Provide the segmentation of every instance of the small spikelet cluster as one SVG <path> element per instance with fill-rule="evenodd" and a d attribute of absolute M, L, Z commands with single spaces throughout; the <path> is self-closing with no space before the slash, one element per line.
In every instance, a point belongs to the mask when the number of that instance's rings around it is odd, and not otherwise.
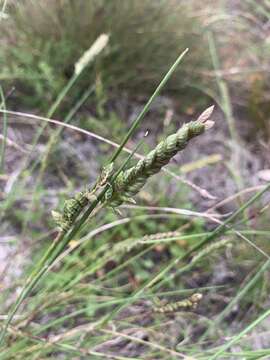
<path fill-rule="evenodd" d="M 194 294 L 188 298 L 174 303 L 170 303 L 163 306 L 157 306 L 153 307 L 153 311 L 157 313 L 171 313 L 183 310 L 196 309 L 199 303 L 203 296 L 199 293 Z"/>
<path fill-rule="evenodd" d="M 179 236 L 181 233 L 178 231 L 169 231 L 171 232 L 155 233 L 157 234 L 146 235 L 140 238 L 129 238 L 125 240 L 115 244 L 108 251 L 108 247 L 106 244 L 105 246 L 100 248 L 98 253 L 98 257 L 101 258 L 105 259 L 107 258 L 108 260 L 113 259 L 119 258 L 124 255 L 143 246 L 147 241 L 148 240 L 156 240 L 170 237 L 175 236 Z"/>
<path fill-rule="evenodd" d="M 70 228 L 74 221 L 77 217 L 81 211 L 86 205 L 88 202 L 87 191 L 82 191 L 75 195 L 75 197 L 70 199 L 66 200 L 64 204 L 63 212 L 62 214 L 58 212 L 54 211 L 52 211 L 52 215 L 55 221 L 62 231 L 67 232 Z"/>
<path fill-rule="evenodd" d="M 56 223 L 60 228 L 61 232 L 67 232 L 71 227 L 78 216 L 88 203 L 95 199 L 98 194 L 98 192 L 102 187 L 106 185 L 108 178 L 112 175 L 113 171 L 113 164 L 109 164 L 109 165 L 103 168 L 101 173 L 96 183 L 92 189 L 87 189 L 78 193 L 72 198 L 65 201 L 63 210 L 62 214 L 56 211 L 52 211 L 52 215 Z M 107 193 L 107 199 L 109 196 Z"/>
<path fill-rule="evenodd" d="M 217 250 L 230 244 L 233 241 L 229 238 L 225 238 L 225 239 L 220 240 L 213 243 L 207 246 L 201 251 L 194 256 L 193 257 L 190 264 L 193 265 L 197 262 L 202 258 L 212 253 Z"/>
<path fill-rule="evenodd" d="M 145 158 L 141 160 L 134 166 L 120 173 L 117 178 L 113 186 L 113 191 L 108 204 L 113 207 L 117 207 L 126 201 L 132 200 L 134 196 L 138 193 L 145 184 L 149 177 L 159 172 L 163 166 L 167 165 L 172 158 L 180 151 L 184 149 L 192 138 L 202 134 L 205 130 L 213 125 L 212 121 L 207 120 L 210 116 L 213 110 L 212 106 L 202 114 L 197 121 L 193 121 L 186 124 L 181 127 L 178 132 L 169 136 L 158 144 L 157 147 L 147 154 Z"/>
<path fill-rule="evenodd" d="M 179 231 L 171 231 L 167 232 L 164 232 L 147 235 L 143 236 L 141 240 L 139 241 L 141 244 L 146 243 L 150 240 L 150 241 L 155 240 L 166 239 L 168 238 L 181 236 L 182 233 Z"/>

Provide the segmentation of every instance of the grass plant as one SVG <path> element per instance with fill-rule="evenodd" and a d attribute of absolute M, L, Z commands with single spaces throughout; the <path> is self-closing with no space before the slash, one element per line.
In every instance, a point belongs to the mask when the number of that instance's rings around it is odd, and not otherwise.
<path fill-rule="evenodd" d="M 100 80 L 104 89 L 113 89 L 114 93 L 128 92 L 132 98 L 136 95 L 137 89 L 144 88 L 144 92 L 149 95 L 167 68 L 166 64 L 172 63 L 177 56 L 177 51 L 180 45 L 183 49 L 192 43 L 194 56 L 183 68 L 178 70 L 178 76 L 173 78 L 170 86 L 171 90 L 183 91 L 185 81 L 191 82 L 190 73 L 195 83 L 200 78 L 191 70 L 208 63 L 205 57 L 202 32 L 200 30 L 200 23 L 190 12 L 190 7 L 185 1 L 177 2 L 173 0 L 155 2 L 148 0 L 139 3 L 135 0 L 130 0 L 124 4 L 121 0 L 107 1 L 101 0 L 88 2 L 82 1 L 29 0 L 21 3 L 9 4 L 9 10 L 10 16 L 1 29 L 4 39 L 1 49 L 2 58 L 0 78 L 7 84 L 17 82 L 16 98 L 18 103 L 21 99 L 26 106 L 48 109 L 47 104 L 52 104 L 55 98 L 60 95 L 67 82 L 71 85 L 74 79 L 74 67 L 78 59 L 98 37 L 102 33 L 110 34 L 110 44 L 94 66 L 89 68 L 77 83 L 77 88 L 84 89 L 91 83 L 96 83 L 96 78 Z M 56 110 L 61 113 L 69 101 L 74 102 L 77 97 L 77 90 L 70 91 L 61 107 Z M 16 47 L 8 46 L 16 42 Z M 27 22 L 28 17 L 32 19 L 31 23 Z M 20 97 L 21 90 L 25 95 Z"/>
<path fill-rule="evenodd" d="M 186 98 L 179 90 L 189 82 L 192 108 L 187 111 L 192 115 L 201 102 L 192 102 L 197 93 L 193 90 L 203 66 L 210 82 L 204 87 L 200 78 L 200 91 L 211 94 L 226 115 L 231 138 L 237 145 L 242 135 L 236 131 L 238 116 L 234 117 L 235 85 L 242 82 L 246 92 L 249 83 L 242 76 L 248 73 L 238 66 L 239 74 L 235 83 L 231 80 L 224 51 L 226 33 L 219 37 L 213 24 L 219 25 L 231 19 L 224 7 L 218 18 L 207 2 L 192 9 L 191 2 L 167 1 L 99 1 L 55 0 L 13 2 L 4 0 L 1 4 L 3 39 L 0 78 L 0 112 L 2 119 L 0 193 L 0 248 L 7 254 L 0 272 L 0 360 L 73 359 L 181 359 L 192 360 L 237 359 L 252 360 L 270 358 L 270 348 L 268 338 L 269 298 L 269 181 L 245 188 L 247 178 L 240 185 L 241 190 L 221 199 L 200 187 L 200 172 L 194 183 L 178 175 L 172 160 L 182 149 L 184 156 L 206 141 L 207 157 L 189 161 L 182 167 L 189 174 L 210 166 L 224 166 L 223 155 L 208 153 L 219 134 L 220 124 L 211 129 L 213 107 L 209 107 L 195 120 L 166 127 L 163 120 L 162 140 L 148 146 L 143 120 L 164 90 L 176 91 L 185 108 Z M 143 97 L 156 88 L 128 130 L 107 101 L 112 94 L 118 101 L 126 91 L 129 99 Z M 96 123 L 110 116 L 124 135 L 120 145 L 112 140 L 118 133 L 105 129 L 109 139 L 96 133 L 74 118 L 80 109 L 80 116 L 90 112 Z M 236 15 L 237 27 L 255 19 L 257 25 L 267 19 L 267 1 L 260 3 L 250 0 L 244 6 L 245 11 Z M 199 24 L 202 18 L 208 23 L 210 56 Z M 8 110 L 15 102 L 16 107 L 29 106 L 45 116 Z M 182 53 L 159 82 L 180 47 L 190 44 L 191 51 Z M 190 190 L 195 190 L 197 195 L 196 210 L 189 198 Z M 108 34 L 102 47 L 96 47 L 99 34 Z M 94 140 L 106 144 L 105 159 L 101 153 L 102 148 L 94 145 Z M 235 147 L 225 147 L 230 159 L 235 156 Z M 241 175 L 241 151 L 237 164 L 230 162 Z M 214 64 L 214 74 L 205 70 L 210 60 Z M 15 78 L 16 94 L 10 94 L 9 88 Z M 244 51 L 246 55 L 260 47 L 259 43 Z M 256 15 L 247 17 L 246 6 L 251 7 Z M 218 97 L 212 92 L 213 78 L 218 88 Z M 97 129 L 106 128 L 105 120 Z M 98 173 L 94 167 L 103 164 Z M 25 259 L 19 271 L 16 266 Z"/>
<path fill-rule="evenodd" d="M 59 233 L 32 274 L 11 311 L 5 326 L 1 334 L 0 341 L 0 345 L 3 340 L 9 324 L 23 301 L 40 279 L 46 272 L 49 266 L 56 260 L 68 243 L 74 236 L 81 226 L 88 218 L 99 203 L 113 184 L 114 180 L 118 177 L 123 167 L 123 165 L 113 176 L 111 173 L 105 178 L 105 182 L 98 183 L 103 180 L 102 176 L 96 183 L 93 189 L 96 196 L 90 204 L 88 208 L 79 221 L 65 238 L 66 230 L 64 227 Z M 140 123 L 148 109 L 155 98 L 164 86 L 180 62 L 187 51 L 184 51 L 177 59 L 168 72 L 138 117 L 127 134 L 120 146 L 116 151 L 108 165 L 112 164 L 116 159 L 132 134 Z M 102 189 L 100 193 L 96 195 L 96 187 L 98 187 L 102 185 Z M 73 217 L 71 221 L 75 221 Z M 76 218 L 78 215 L 76 212 Z"/>

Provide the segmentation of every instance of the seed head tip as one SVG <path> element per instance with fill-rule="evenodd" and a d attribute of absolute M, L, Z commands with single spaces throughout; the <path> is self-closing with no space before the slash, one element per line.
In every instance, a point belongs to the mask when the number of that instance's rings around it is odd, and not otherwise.
<path fill-rule="evenodd" d="M 199 117 L 198 120 L 199 121 L 202 123 L 204 123 L 210 118 L 212 114 L 214 109 L 214 105 L 213 105 L 209 107 L 204 111 L 202 113 Z"/>

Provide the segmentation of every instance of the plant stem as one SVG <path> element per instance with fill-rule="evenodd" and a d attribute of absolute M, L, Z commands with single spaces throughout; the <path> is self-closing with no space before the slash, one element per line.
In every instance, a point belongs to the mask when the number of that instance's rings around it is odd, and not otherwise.
<path fill-rule="evenodd" d="M 188 51 L 190 49 L 186 48 L 180 55 L 175 62 L 171 67 L 150 98 L 138 116 L 129 130 L 126 136 L 110 160 L 110 162 L 114 162 L 128 141 L 131 136 L 134 132 L 148 111 L 155 98 L 159 95 L 162 89 L 168 81 L 173 73 L 176 69 L 179 64 Z"/>
<path fill-rule="evenodd" d="M 5 152 L 6 147 L 7 129 L 7 115 L 4 111 L 3 116 L 3 135 L 1 151 L 0 160 L 0 172 L 1 174 L 4 170 Z M 6 105 L 5 98 L 1 85 L 0 87 L 0 91 L 1 101 L 0 109 L 2 106 L 4 110 L 6 109 Z"/>

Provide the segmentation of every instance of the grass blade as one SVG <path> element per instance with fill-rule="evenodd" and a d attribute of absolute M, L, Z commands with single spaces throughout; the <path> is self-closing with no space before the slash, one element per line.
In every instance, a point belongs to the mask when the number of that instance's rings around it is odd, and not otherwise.
<path fill-rule="evenodd" d="M 162 80 L 144 107 L 141 112 L 138 116 L 129 130 L 126 136 L 122 142 L 119 147 L 113 155 L 110 161 L 110 162 L 114 162 L 134 132 L 141 122 L 148 111 L 151 105 L 155 99 L 160 93 L 163 88 L 166 84 L 188 51 L 189 49 L 187 48 L 181 53 L 175 62 L 171 67 Z"/>
<path fill-rule="evenodd" d="M 4 170 L 5 150 L 6 148 L 7 132 L 7 116 L 6 112 L 3 112 L 3 136 L 1 149 L 0 162 L 0 172 L 2 173 Z M 5 97 L 1 85 L 0 87 L 1 104 L 0 108 L 4 107 L 2 108 L 5 110 L 6 110 L 6 106 Z"/>

